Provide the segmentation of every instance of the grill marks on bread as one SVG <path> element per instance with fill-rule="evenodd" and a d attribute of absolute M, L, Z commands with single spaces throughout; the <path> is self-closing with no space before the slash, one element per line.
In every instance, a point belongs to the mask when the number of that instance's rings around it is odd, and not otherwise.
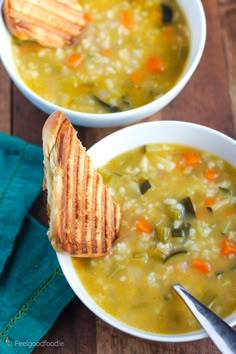
<path fill-rule="evenodd" d="M 10 32 L 18 38 L 22 40 L 34 40 L 43 46 L 52 47 L 61 47 L 72 44 L 79 35 L 82 29 L 85 25 L 84 15 L 80 6 L 76 0 L 4 0 L 3 11 L 6 23 Z"/>
<path fill-rule="evenodd" d="M 94 256 L 102 256 L 110 252 L 112 243 L 118 237 L 120 222 L 120 211 L 119 207 L 113 200 L 108 190 L 104 184 L 101 175 L 96 172 L 92 161 L 79 140 L 73 127 L 63 113 L 59 112 L 55 112 L 48 118 L 43 129 L 43 143 L 46 187 L 48 191 L 48 201 L 50 213 L 49 217 L 50 221 L 50 225 L 48 234 L 54 248 L 59 251 L 63 250 L 69 253 L 73 256 L 89 257 Z"/>

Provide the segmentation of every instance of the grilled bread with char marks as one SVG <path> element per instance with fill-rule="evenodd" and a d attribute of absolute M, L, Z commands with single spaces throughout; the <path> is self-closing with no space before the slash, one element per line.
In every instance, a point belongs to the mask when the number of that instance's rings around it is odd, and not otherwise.
<path fill-rule="evenodd" d="M 106 255 L 111 251 L 112 243 L 118 236 L 120 224 L 120 210 L 119 205 L 114 202 L 108 190 L 104 184 L 101 175 L 97 173 L 91 159 L 77 137 L 77 133 L 63 112 L 54 112 L 48 118 L 43 128 L 43 144 L 45 177 L 44 182 L 44 186 L 47 190 L 48 194 L 48 204 L 49 226 L 48 236 L 55 250 L 60 251 L 64 251 L 73 256 L 82 257 L 97 257 Z"/>
<path fill-rule="evenodd" d="M 24 40 L 32 40 L 37 42 L 43 46 L 57 48 L 72 44 L 79 35 L 82 29 L 85 25 L 84 15 L 80 6 L 76 0 L 5 0 L 3 6 L 3 12 L 7 27 L 12 34 L 19 39 Z"/>

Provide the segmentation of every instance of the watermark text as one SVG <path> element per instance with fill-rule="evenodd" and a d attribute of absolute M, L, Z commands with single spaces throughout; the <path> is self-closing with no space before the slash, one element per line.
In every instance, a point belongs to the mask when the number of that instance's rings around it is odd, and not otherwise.
<path fill-rule="evenodd" d="M 14 341 L 8 340 L 7 342 L 8 346 L 23 347 L 29 348 L 40 347 L 64 347 L 64 342 L 60 340 L 50 341 L 46 340 L 38 341 L 39 342 L 31 341 L 27 341 L 29 340 L 23 341 L 16 340 Z"/>

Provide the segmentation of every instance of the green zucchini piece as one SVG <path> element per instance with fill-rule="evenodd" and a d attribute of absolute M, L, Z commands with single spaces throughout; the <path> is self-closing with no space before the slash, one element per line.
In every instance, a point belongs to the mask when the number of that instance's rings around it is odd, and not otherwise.
<path fill-rule="evenodd" d="M 141 184 L 140 182 L 140 186 L 139 184 L 141 194 L 145 194 L 151 187 L 151 185 L 148 179 L 145 179 Z"/>
<path fill-rule="evenodd" d="M 196 215 L 192 201 L 190 197 L 187 197 L 183 198 L 183 199 L 179 201 L 183 206 L 185 211 L 185 216 L 191 218 L 195 218 L 196 216 Z"/>
<path fill-rule="evenodd" d="M 212 207 L 208 206 L 206 208 L 211 214 L 213 211 Z"/>
<path fill-rule="evenodd" d="M 226 195 L 231 195 L 231 191 L 227 188 L 220 186 L 217 188 L 223 193 Z"/>
<path fill-rule="evenodd" d="M 223 271 L 220 271 L 216 273 L 216 277 L 219 279 L 221 279 L 221 278 L 224 273 Z"/>
<path fill-rule="evenodd" d="M 95 101 L 97 102 L 109 112 L 111 113 L 115 113 L 120 111 L 120 109 L 116 106 L 112 106 L 94 94 L 92 96 Z"/>
<path fill-rule="evenodd" d="M 164 264 L 165 263 L 171 259 L 172 259 L 177 256 L 183 255 L 188 253 L 189 252 L 185 249 L 176 249 L 178 250 L 174 250 L 167 256 L 166 257 L 164 260 Z"/>
<path fill-rule="evenodd" d="M 236 265 L 232 267 L 231 270 L 234 272 L 236 272 Z"/>
<path fill-rule="evenodd" d="M 184 239 L 185 237 L 189 235 L 190 227 L 191 229 L 191 224 L 187 223 L 188 222 L 183 222 L 180 226 L 179 228 L 173 228 L 171 231 L 171 236 L 174 237 L 179 237 Z"/>
<path fill-rule="evenodd" d="M 184 238 L 185 236 L 185 234 L 184 229 L 180 228 L 173 228 L 171 231 L 171 236 L 173 237 L 177 237 Z"/>
<path fill-rule="evenodd" d="M 173 19 L 173 11 L 172 7 L 166 4 L 162 3 L 161 4 L 162 20 L 163 24 L 168 24 L 172 23 Z"/>

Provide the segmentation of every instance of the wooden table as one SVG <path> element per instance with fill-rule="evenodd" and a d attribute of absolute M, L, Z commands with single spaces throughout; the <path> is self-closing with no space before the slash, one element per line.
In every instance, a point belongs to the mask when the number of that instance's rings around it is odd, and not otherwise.
<path fill-rule="evenodd" d="M 236 132 L 236 0 L 202 0 L 206 12 L 207 22 L 207 42 L 202 60 L 190 82 L 179 96 L 168 107 L 146 120 L 170 119 L 188 121 L 202 124 L 214 128 L 235 138 Z M 58 318 L 53 326 L 43 339 L 50 341 L 59 340 L 64 343 L 63 347 L 49 349 L 45 347 L 35 349 L 34 353 L 51 353 L 111 354 L 158 354 L 171 354 L 175 353 L 188 354 L 215 354 L 219 352 L 208 338 L 190 343 L 156 343 L 138 339 L 123 333 L 113 328 L 99 319 L 86 308 L 76 297 L 64 310 Z M 33 143 L 41 145 L 41 129 L 48 115 L 40 111 L 27 101 L 13 84 L 0 63 L 0 130 L 23 138 Z M 100 139 L 118 128 L 100 129 L 77 127 L 83 144 L 88 148 Z M 34 214 L 38 216 L 42 222 L 46 223 L 46 219 L 39 211 L 45 208 L 45 199 L 40 197 L 34 208 Z"/>

